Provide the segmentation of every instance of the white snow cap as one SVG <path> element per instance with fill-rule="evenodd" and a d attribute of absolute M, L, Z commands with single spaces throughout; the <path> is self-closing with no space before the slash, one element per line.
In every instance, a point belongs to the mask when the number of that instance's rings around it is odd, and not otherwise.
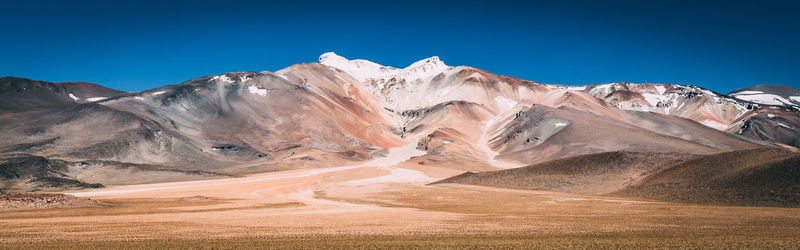
<path fill-rule="evenodd" d="M 369 79 L 383 79 L 395 77 L 399 77 L 411 81 L 418 79 L 427 80 L 451 68 L 445 64 L 436 56 L 417 61 L 405 68 L 401 69 L 381 65 L 367 60 L 359 59 L 350 60 L 340 56 L 332 52 L 328 52 L 321 55 L 317 61 L 321 64 L 336 68 L 346 72 L 358 80 L 363 82 Z"/>
<path fill-rule="evenodd" d="M 106 97 L 94 97 L 90 98 L 85 99 L 90 102 L 94 102 L 99 101 L 106 99 Z"/>

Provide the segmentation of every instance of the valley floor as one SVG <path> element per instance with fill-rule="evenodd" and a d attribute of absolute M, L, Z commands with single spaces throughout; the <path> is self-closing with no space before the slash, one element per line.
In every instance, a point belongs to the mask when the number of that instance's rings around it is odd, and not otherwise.
<path fill-rule="evenodd" d="M 455 184 L 425 185 L 433 181 L 454 175 L 461 171 L 404 161 L 416 154 L 413 148 L 405 147 L 391 151 L 388 157 L 355 166 L 274 172 L 239 178 L 122 186 L 72 193 L 101 202 L 100 206 L 0 212 L 0 248 L 183 248 L 187 247 L 220 248 L 251 248 L 408 247 L 428 247 L 449 248 L 469 246 L 476 247 L 647 247 L 800 248 L 800 209 L 788 208 L 714 206 L 658 202 L 626 198 L 579 195 L 564 193 L 483 187 Z"/>

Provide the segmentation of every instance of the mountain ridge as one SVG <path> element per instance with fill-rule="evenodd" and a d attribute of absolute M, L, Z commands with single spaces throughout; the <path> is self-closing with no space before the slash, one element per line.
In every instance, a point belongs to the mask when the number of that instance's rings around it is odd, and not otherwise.
<path fill-rule="evenodd" d="M 83 96 L 76 100 L 58 92 L 61 101 L 55 105 L 21 109 L 12 113 L 0 113 L 0 131 L 9 139 L 0 143 L 2 154 L 21 153 L 63 161 L 98 160 L 162 166 L 179 171 L 207 171 L 225 174 L 240 174 L 303 168 L 324 168 L 356 163 L 385 156 L 393 148 L 413 143 L 425 153 L 414 160 L 461 170 L 491 170 L 510 168 L 579 155 L 621 150 L 710 154 L 763 147 L 777 147 L 795 150 L 800 143 L 795 129 L 800 126 L 800 115 L 790 108 L 744 102 L 703 88 L 684 85 L 613 83 L 572 87 L 545 84 L 493 73 L 466 66 L 449 67 L 438 57 L 425 58 L 404 68 L 387 67 L 361 59 L 351 60 L 328 52 L 315 63 L 296 64 L 274 72 L 232 72 L 195 78 L 180 83 L 138 92 L 120 93 L 91 101 Z"/>

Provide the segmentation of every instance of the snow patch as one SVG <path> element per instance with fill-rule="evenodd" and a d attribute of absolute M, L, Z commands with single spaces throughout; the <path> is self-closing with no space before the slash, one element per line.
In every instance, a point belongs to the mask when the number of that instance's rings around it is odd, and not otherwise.
<path fill-rule="evenodd" d="M 268 90 L 266 89 L 262 89 L 255 86 L 248 86 L 248 90 L 250 93 L 257 94 L 262 96 L 266 96 Z"/>
<path fill-rule="evenodd" d="M 790 96 L 789 99 L 796 102 L 800 103 L 800 96 Z"/>
<path fill-rule="evenodd" d="M 589 93 L 594 96 L 596 96 L 600 95 L 604 96 L 610 93 L 611 91 L 611 89 L 614 85 L 614 83 L 608 83 L 606 84 L 598 85 L 589 90 Z"/>
<path fill-rule="evenodd" d="M 733 95 L 742 95 L 759 94 L 763 94 L 763 92 L 761 91 L 743 91 L 739 92 L 733 93 Z"/>
<path fill-rule="evenodd" d="M 152 93 L 152 96 L 157 96 L 165 93 L 167 91 L 159 91 Z"/>
<path fill-rule="evenodd" d="M 586 89 L 586 86 L 570 86 L 565 88 L 568 90 L 578 90 L 582 91 Z"/>
<path fill-rule="evenodd" d="M 517 105 L 518 102 L 514 100 L 501 96 L 495 96 L 494 100 L 499 108 L 501 108 L 501 112 L 512 108 Z"/>
<path fill-rule="evenodd" d="M 772 94 L 735 94 L 734 96 L 739 99 L 767 105 L 783 105 L 788 104 L 792 105 L 792 102 L 780 96 Z"/>
<path fill-rule="evenodd" d="M 218 75 L 213 77 L 208 81 L 220 80 L 224 82 L 230 83 L 234 83 L 234 81 L 230 79 L 227 75 L 223 74 L 224 75 Z"/>
<path fill-rule="evenodd" d="M 791 127 L 782 123 L 778 123 L 779 126 L 784 127 L 789 129 L 793 129 Z"/>
<path fill-rule="evenodd" d="M 660 94 L 658 95 L 663 95 L 666 90 L 666 88 L 662 85 L 656 85 L 655 87 L 657 91 Z"/>
<path fill-rule="evenodd" d="M 69 97 L 75 101 L 76 101 L 76 102 L 80 100 L 81 99 L 77 97 L 71 93 L 69 93 Z"/>
<path fill-rule="evenodd" d="M 139 96 L 135 96 L 137 97 L 134 97 L 134 99 L 140 100 L 144 100 L 144 98 Z"/>
<path fill-rule="evenodd" d="M 566 122 L 558 122 L 553 125 L 556 127 L 556 128 L 566 126 L 570 124 Z"/>
<path fill-rule="evenodd" d="M 106 97 L 94 97 L 90 98 L 85 99 L 90 102 L 94 102 L 99 101 L 106 99 Z"/>
<path fill-rule="evenodd" d="M 776 117 L 775 116 L 774 114 L 767 114 L 767 117 L 772 118 Z"/>
<path fill-rule="evenodd" d="M 448 140 L 443 140 L 443 144 L 450 144 L 453 142 Z"/>
<path fill-rule="evenodd" d="M 652 106 L 656 106 L 660 99 L 661 95 L 655 94 L 644 93 L 642 94 L 646 101 Z"/>

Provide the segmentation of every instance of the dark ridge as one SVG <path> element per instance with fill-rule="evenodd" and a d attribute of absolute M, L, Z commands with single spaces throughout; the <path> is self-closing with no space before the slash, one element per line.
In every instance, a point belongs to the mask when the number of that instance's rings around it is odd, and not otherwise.
<path fill-rule="evenodd" d="M 126 93 L 125 92 L 104 87 L 96 84 L 85 82 L 64 82 L 56 83 L 16 77 L 2 77 L 0 80 L 0 110 L 7 110 L 12 111 L 39 108 L 48 108 L 73 105 L 80 103 L 86 103 L 85 99 L 93 97 L 111 97 Z M 71 99 L 70 94 L 80 99 L 78 101 Z"/>
<path fill-rule="evenodd" d="M 83 167 L 91 165 L 99 165 L 105 168 L 122 169 L 133 169 L 139 171 L 174 172 L 189 175 L 233 177 L 230 175 L 201 171 L 182 171 L 163 166 L 98 160 L 70 161 L 55 159 L 51 159 L 40 156 L 25 154 L 8 154 L 4 155 L 0 155 L 0 191 L 58 191 L 71 189 L 94 188 L 100 188 L 104 186 L 102 183 L 89 183 L 73 178 L 69 176 L 70 166 L 76 166 Z"/>
<path fill-rule="evenodd" d="M 800 154 L 774 149 L 757 149 L 741 151 L 729 152 L 699 157 L 676 165 L 653 174 L 632 185 L 614 194 L 672 201 L 711 204 L 761 206 L 800 207 Z"/>
<path fill-rule="evenodd" d="M 454 183 L 502 187 L 593 194 L 614 195 L 652 199 L 666 201 L 708 204 L 752 206 L 800 207 L 800 154 L 778 149 L 761 148 L 706 155 L 692 155 L 669 153 L 612 152 L 586 155 L 566 158 L 515 169 L 474 173 L 469 172 L 432 183 L 433 184 Z"/>
<path fill-rule="evenodd" d="M 736 89 L 728 93 L 729 95 L 744 91 L 761 91 L 765 93 L 771 94 L 775 94 L 781 96 L 795 96 L 800 95 L 800 89 L 794 88 L 789 86 L 781 85 L 755 85 L 748 87 L 744 88 Z"/>

